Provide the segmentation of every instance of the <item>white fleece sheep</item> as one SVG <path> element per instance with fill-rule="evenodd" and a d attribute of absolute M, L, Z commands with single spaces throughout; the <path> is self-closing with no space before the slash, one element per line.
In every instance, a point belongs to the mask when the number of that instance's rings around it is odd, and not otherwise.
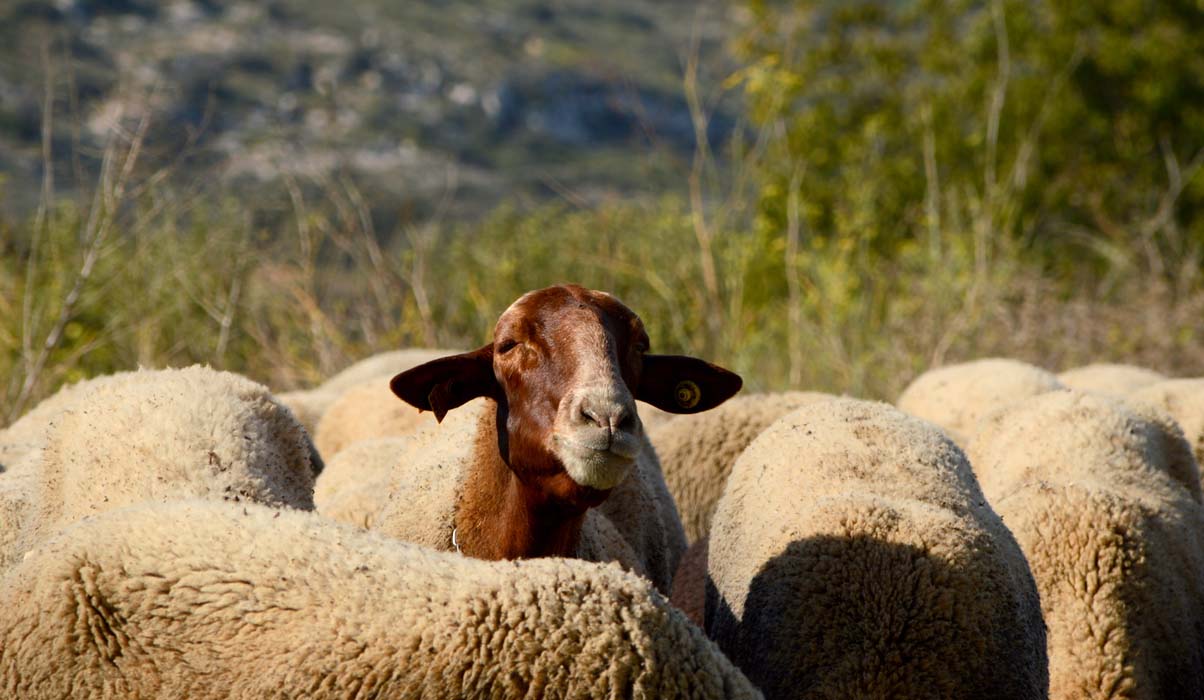
<path fill-rule="evenodd" d="M 650 438 L 658 454 L 668 488 L 677 505 L 687 538 L 691 542 L 696 542 L 707 534 L 714 511 L 731 468 L 742 451 L 767 427 L 780 417 L 804 405 L 833 398 L 830 394 L 814 392 L 784 392 L 737 396 L 714 409 L 702 413 L 676 416 L 650 432 Z"/>
<path fill-rule="evenodd" d="M 974 431 L 979 420 L 992 411 L 1010 403 L 1063 387 L 1056 376 L 1035 366 L 1011 359 L 990 358 L 932 369 L 920 375 L 902 393 L 895 404 L 903 411 L 932 422 L 945 429 L 958 444 L 964 447 Z"/>
<path fill-rule="evenodd" d="M 0 696 L 30 700 L 61 700 L 86 697 L 291 698 L 619 698 L 757 698 L 761 695 L 697 628 L 672 609 L 648 583 L 607 566 L 562 559 L 488 562 L 439 553 L 349 528 L 311 514 L 233 503 L 185 501 L 132 507 L 81 522 L 39 548 L 0 583 Z"/>
<path fill-rule="evenodd" d="M 411 435 L 406 454 L 397 464 L 387 495 L 387 500 L 374 519 L 371 527 L 390 536 L 447 552 L 455 549 L 452 539 L 457 511 L 482 419 L 492 422 L 492 403 L 479 399 L 448 414 L 443 423 Z M 646 574 L 663 592 L 668 592 L 673 574 L 686 546 L 684 532 L 656 460 L 655 452 L 645 439 L 645 447 L 629 477 L 616 487 L 600 506 L 587 510 L 578 557 L 593 561 L 618 561 L 630 570 Z"/>
<path fill-rule="evenodd" d="M 1145 405 L 1152 407 L 1168 414 L 1176 420 L 1192 448 L 1198 464 L 1204 464 L 1204 378 L 1169 380 L 1146 386 L 1133 392 L 1126 397 L 1130 403 Z"/>
<path fill-rule="evenodd" d="M 415 436 L 405 436 L 359 441 L 342 450 L 330 460 L 315 484 L 314 500 L 317 511 L 328 517 L 364 528 L 373 527 L 378 512 L 388 500 L 395 473 L 410 449 L 417 445 Z"/>
<path fill-rule="evenodd" d="M 804 407 L 778 420 L 755 439 L 736 462 L 715 515 L 709 540 L 706 621 L 708 633 L 770 698 L 995 698 L 1012 700 L 1045 698 L 1048 681 L 1043 627 L 1035 584 L 1017 543 L 985 500 L 962 452 L 936 427 L 883 404 L 837 398 Z"/>
<path fill-rule="evenodd" d="M 1058 380 L 1065 386 L 1076 390 L 1100 393 L 1118 397 L 1122 397 L 1146 386 L 1167 380 L 1165 376 L 1153 370 L 1126 364 L 1095 363 L 1065 371 L 1057 375 Z"/>
<path fill-rule="evenodd" d="M 1201 512 L 1198 470 L 1186 441 L 1169 417 L 1102 396 L 1066 390 L 1045 394 L 1005 408 L 984 421 L 969 450 L 985 492 L 1014 533 L 1029 560 L 1038 585 L 1048 631 L 1051 699 L 1058 700 L 1204 698 L 1204 517 Z"/>
<path fill-rule="evenodd" d="M 358 441 L 378 438 L 403 436 L 436 423 L 432 412 L 423 413 L 398 398 L 391 390 L 387 376 L 348 387 L 335 401 L 330 404 L 318 422 L 314 437 L 315 445 L 325 459 L 331 459 L 342 450 Z"/>
<path fill-rule="evenodd" d="M 134 503 L 200 497 L 257 502 L 276 507 L 311 509 L 316 455 L 303 427 L 264 387 L 238 375 L 196 366 L 184 369 L 130 372 L 83 388 L 52 419 L 37 463 L 33 510 L 21 528 L 19 551 L 26 551 L 43 538 L 80 518 Z"/>
<path fill-rule="evenodd" d="M 401 372 L 434 359 L 459 352 L 455 350 L 417 349 L 404 349 L 376 354 L 363 359 L 344 369 L 313 389 L 281 393 L 277 397 L 296 414 L 306 428 L 313 434 L 316 430 L 321 418 L 333 403 L 348 389 L 372 380 L 382 380 L 387 387 L 389 378 Z"/>

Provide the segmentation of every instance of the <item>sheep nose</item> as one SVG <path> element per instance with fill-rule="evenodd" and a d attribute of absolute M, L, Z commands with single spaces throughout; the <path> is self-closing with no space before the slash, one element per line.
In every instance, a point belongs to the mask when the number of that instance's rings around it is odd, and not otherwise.
<path fill-rule="evenodd" d="M 578 419 L 580 423 L 588 425 L 592 424 L 607 431 L 611 435 L 621 431 L 631 432 L 635 426 L 635 412 L 634 407 L 625 403 L 596 396 L 586 395 L 578 406 Z"/>

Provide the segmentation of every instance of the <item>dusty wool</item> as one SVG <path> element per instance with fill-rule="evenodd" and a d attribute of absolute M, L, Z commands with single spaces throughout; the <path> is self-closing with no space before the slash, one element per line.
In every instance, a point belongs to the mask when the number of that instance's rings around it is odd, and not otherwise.
<path fill-rule="evenodd" d="M 137 506 L 86 519 L 39 547 L 0 583 L 0 696 L 31 700 L 55 700 L 84 697 L 188 697 L 194 700 L 278 697 L 398 699 L 484 697 L 507 698 L 755 698 L 761 695 L 703 634 L 670 606 L 647 582 L 610 567 L 565 559 L 487 562 L 436 552 L 341 525 L 309 513 L 222 502 L 185 501 Z"/>
<path fill-rule="evenodd" d="M 23 549 L 66 525 L 87 516 L 139 502 L 197 497 L 256 502 L 277 507 L 311 509 L 316 456 L 305 429 L 263 386 L 234 374 L 197 366 L 184 369 L 138 371 L 89 386 L 58 412 L 50 424 L 36 472 L 35 505 L 20 535 Z"/>
<path fill-rule="evenodd" d="M 1192 447 L 1197 463 L 1204 463 L 1204 378 L 1170 380 L 1142 387 L 1126 397 L 1130 403 L 1149 406 L 1166 413 L 1175 419 Z"/>
<path fill-rule="evenodd" d="M 1058 700 L 1085 698 L 1204 698 L 1204 552 L 1200 535 L 1204 532 L 1198 470 L 1185 439 L 1169 417 L 1143 407 L 1131 407 L 1111 398 L 1066 390 L 1038 396 L 1000 411 L 983 423 L 969 450 L 985 492 L 1017 537 L 1036 577 L 1048 630 L 1051 698 Z"/>
<path fill-rule="evenodd" d="M 710 635 L 770 698 L 1044 698 L 1047 686 L 1045 638 L 1035 583 L 1017 543 L 987 503 L 962 452 L 938 428 L 886 405 L 848 399 L 836 399 L 804 407 L 778 420 L 753 441 L 736 462 L 716 512 L 709 540 L 706 624 Z"/>
<path fill-rule="evenodd" d="M 707 412 L 678 416 L 662 424 L 649 434 L 659 456 L 666 482 L 679 510 L 687 538 L 691 543 L 706 535 L 718 500 L 732 466 L 748 444 L 779 417 L 809 403 L 830 399 L 831 395 L 814 392 L 786 392 L 738 396 Z"/>
<path fill-rule="evenodd" d="M 978 421 L 996 409 L 1031 396 L 1062 388 L 1056 376 L 1040 368 L 1012 359 L 991 358 L 947 366 L 927 371 L 914 380 L 899 397 L 896 405 L 906 412 L 934 423 L 946 430 L 959 445 L 964 447 L 974 432 Z"/>

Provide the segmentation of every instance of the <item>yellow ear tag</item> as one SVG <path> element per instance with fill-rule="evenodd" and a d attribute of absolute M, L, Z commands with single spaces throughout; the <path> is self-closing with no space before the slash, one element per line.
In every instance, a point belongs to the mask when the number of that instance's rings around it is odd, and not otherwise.
<path fill-rule="evenodd" d="M 688 380 L 683 380 L 676 385 L 675 390 L 675 399 L 680 408 L 686 409 L 690 409 L 696 406 L 700 402 L 701 396 L 701 391 L 697 384 Z"/>

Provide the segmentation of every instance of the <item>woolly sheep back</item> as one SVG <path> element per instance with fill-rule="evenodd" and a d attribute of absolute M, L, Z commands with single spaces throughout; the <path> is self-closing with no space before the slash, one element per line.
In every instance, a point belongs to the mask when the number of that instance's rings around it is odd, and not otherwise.
<path fill-rule="evenodd" d="M 1109 363 L 1094 363 L 1088 365 L 1067 370 L 1057 375 L 1058 380 L 1066 387 L 1082 391 L 1100 393 L 1120 397 L 1124 396 L 1143 387 L 1166 380 L 1165 376 L 1155 371 L 1133 365 Z"/>
<path fill-rule="evenodd" d="M 273 398 L 266 388 L 241 376 L 195 365 L 190 368 L 135 372 L 86 388 L 57 415 L 49 431 L 40 464 L 36 511 L 22 537 L 26 547 L 56 529 L 86 516 L 142 501 L 202 497 L 252 501 L 278 507 L 313 509 L 314 450 L 305 431 L 289 411 Z"/>
<path fill-rule="evenodd" d="M 1038 367 L 1012 359 L 988 358 L 929 370 L 917 377 L 903 392 L 896 403 L 901 410 L 936 424 L 947 431 L 958 444 L 964 446 L 973 434 L 978 421 L 995 409 L 1025 398 L 1062 388 L 1056 376 Z"/>
<path fill-rule="evenodd" d="M 985 491 L 1014 532 L 1029 561 L 1038 585 L 1048 631 L 1052 700 L 1122 697 L 1140 699 L 1204 697 L 1204 591 L 1204 556 L 1198 471 L 1183 436 L 1170 420 L 1100 395 L 1063 391 L 1038 396 L 998 412 L 982 424 L 969 449 Z"/>
<path fill-rule="evenodd" d="M 653 430 L 649 436 L 660 458 L 665 480 L 679 511 L 688 541 L 694 542 L 706 535 L 717 503 L 732 466 L 745 447 L 776 419 L 806 404 L 834 398 L 830 395 L 816 392 L 786 392 L 736 396 L 713 410 L 697 414 L 677 416 Z"/>
<path fill-rule="evenodd" d="M 321 417 L 344 392 L 354 386 L 373 380 L 383 380 L 386 385 L 391 377 L 401 372 L 434 359 L 459 352 L 455 350 L 423 349 L 403 349 L 380 353 L 365 358 L 340 371 L 315 388 L 278 394 L 278 399 L 292 410 L 309 432 L 315 433 Z"/>
<path fill-rule="evenodd" d="M 315 446 L 325 458 L 330 459 L 349 446 L 358 441 L 377 438 L 402 436 L 435 424 L 434 414 L 428 411 L 423 413 L 400 399 L 391 391 L 387 377 L 355 385 L 345 390 L 325 411 L 318 423 L 314 438 Z"/>
<path fill-rule="evenodd" d="M 317 511 L 328 517 L 365 528 L 372 527 L 379 511 L 387 501 L 395 472 L 407 453 L 416 444 L 413 435 L 360 441 L 339 452 L 326 466 L 315 485 L 314 500 Z"/>
<path fill-rule="evenodd" d="M 145 504 L 80 522 L 39 549 L 0 582 L 0 605 L 9 612 L 0 628 L 0 695 L 38 700 L 78 697 L 187 697 L 196 699 L 284 697 L 397 699 L 404 698 L 512 697 L 759 698 L 759 693 L 704 635 L 665 603 L 648 583 L 611 567 L 560 559 L 492 563 L 439 553 L 342 526 L 308 513 L 274 510 L 252 504 L 186 501 L 168 504 Z"/>
<path fill-rule="evenodd" d="M 776 421 L 750 444 L 735 464 L 718 507 L 709 538 L 706 631 L 769 697 L 792 698 L 1044 698 L 1047 686 L 1045 641 L 1035 585 L 1017 544 L 984 499 L 962 452 L 935 427 L 884 404 L 835 398 L 802 408 Z"/>
<path fill-rule="evenodd" d="M 1198 464 L 1204 464 L 1204 378 L 1168 380 L 1144 387 L 1132 393 L 1127 397 L 1130 403 L 1150 406 L 1171 415 L 1178 424 L 1191 445 Z"/>

